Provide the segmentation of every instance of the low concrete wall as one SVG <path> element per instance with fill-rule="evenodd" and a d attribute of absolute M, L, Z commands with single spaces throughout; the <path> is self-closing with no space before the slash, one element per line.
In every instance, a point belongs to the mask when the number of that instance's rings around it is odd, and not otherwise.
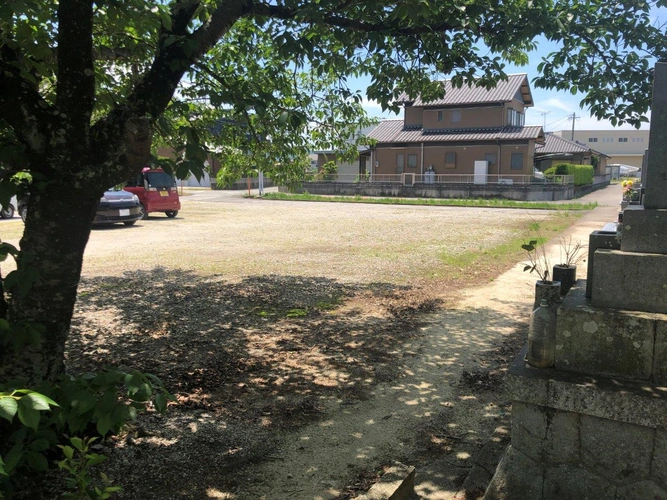
<path fill-rule="evenodd" d="M 596 176 L 596 180 L 598 181 L 591 185 L 582 186 L 578 186 L 574 187 L 574 198 L 578 198 L 595 191 L 606 187 L 610 184 L 610 180 L 608 179 L 610 176 Z M 597 177 L 601 177 L 598 180 Z M 602 177 L 606 178 L 606 180 L 602 178 Z"/>
<path fill-rule="evenodd" d="M 234 183 L 228 187 L 219 187 L 215 182 L 211 186 L 212 190 L 241 190 L 248 189 L 247 178 L 242 178 Z M 264 188 L 274 187 L 274 183 L 271 179 L 264 177 Z M 258 189 L 259 185 L 259 178 L 251 178 L 251 189 Z"/>
<path fill-rule="evenodd" d="M 484 185 L 474 184 L 416 184 L 412 187 L 394 183 L 350 183 L 328 182 L 307 182 L 299 189 L 291 191 L 294 192 L 327 195 L 392 197 L 419 198 L 500 198 L 521 201 L 555 201 L 572 199 L 574 195 L 574 187 L 570 185 L 548 184 L 522 184 L 508 185 L 488 184 Z M 280 191 L 288 191 L 281 187 Z"/>

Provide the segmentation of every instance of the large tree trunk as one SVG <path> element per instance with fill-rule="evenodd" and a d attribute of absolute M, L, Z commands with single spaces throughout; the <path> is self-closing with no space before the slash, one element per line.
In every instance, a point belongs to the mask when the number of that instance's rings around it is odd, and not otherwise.
<path fill-rule="evenodd" d="M 75 181 L 71 178 L 50 180 L 44 189 L 34 188 L 31 193 L 25 230 L 20 245 L 22 252 L 19 261 L 19 269 L 34 268 L 38 274 L 38 280 L 24 296 L 15 286 L 10 292 L 8 319 L 13 324 L 28 319 L 41 324 L 46 328 L 39 345 L 24 345 L 17 350 L 5 348 L 0 354 L 0 380 L 22 379 L 30 386 L 42 380 L 53 380 L 63 369 L 64 349 L 74 308 L 84 252 L 89 236 L 98 201 L 103 190 L 91 183 L 87 185 L 80 177 Z M 55 171 L 62 170 L 53 165 Z"/>

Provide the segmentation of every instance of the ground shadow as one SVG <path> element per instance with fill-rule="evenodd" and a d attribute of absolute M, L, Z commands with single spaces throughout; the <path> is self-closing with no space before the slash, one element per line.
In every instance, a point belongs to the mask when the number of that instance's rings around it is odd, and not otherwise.
<path fill-rule="evenodd" d="M 125 491 L 119 498 L 135 498 L 138 491 L 145 498 L 165 498 L 164 491 L 173 491 L 173 498 L 205 498 L 211 488 L 236 489 L 235 470 L 247 464 L 270 459 L 281 434 L 319 418 L 321 405 L 332 399 L 347 402 L 365 400 L 376 383 L 392 381 L 401 375 L 404 354 L 399 347 L 418 334 L 422 313 L 434 309 L 434 300 L 407 300 L 411 288 L 382 283 L 363 285 L 340 283 L 332 279 L 291 276 L 254 276 L 232 283 L 219 276 L 201 276 L 188 271 L 157 269 L 127 273 L 122 277 L 86 278 L 82 280 L 67 350 L 67 367 L 71 372 L 94 371 L 111 364 L 156 374 L 179 399 L 166 416 L 152 414 L 142 417 L 129 435 L 108 445 L 112 459 L 107 467 L 114 478 L 121 477 Z M 142 473 L 132 475 L 124 464 L 130 463 Z M 182 464 L 198 464 L 196 481 L 191 467 Z"/>

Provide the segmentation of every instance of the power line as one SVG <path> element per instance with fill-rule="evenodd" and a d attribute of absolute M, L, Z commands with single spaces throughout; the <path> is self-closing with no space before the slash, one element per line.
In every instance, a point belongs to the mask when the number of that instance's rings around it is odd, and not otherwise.
<path fill-rule="evenodd" d="M 546 131 L 546 116 L 552 112 L 550 111 L 547 111 L 540 113 L 543 118 L 543 130 Z"/>
<path fill-rule="evenodd" d="M 568 120 L 569 119 L 569 115 L 565 117 L 555 120 L 547 125 L 549 126 L 556 123 L 560 124 Z M 556 128 L 555 126 L 554 129 Z"/>

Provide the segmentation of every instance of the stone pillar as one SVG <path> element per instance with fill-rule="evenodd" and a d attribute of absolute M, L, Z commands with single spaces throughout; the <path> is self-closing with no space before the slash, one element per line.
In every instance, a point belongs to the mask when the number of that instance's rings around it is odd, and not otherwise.
<path fill-rule="evenodd" d="M 649 153 L 647 165 L 644 205 L 645 209 L 667 209 L 667 62 L 658 62 L 655 66 L 649 142 Z"/>
<path fill-rule="evenodd" d="M 510 367 L 506 384 L 512 404 L 511 443 L 485 495 L 485 500 L 614 500 L 667 499 L 667 63 L 657 63 L 655 72 L 651 126 L 644 206 L 630 206 L 624 212 L 619 250 L 613 242 L 595 244 L 589 257 L 590 300 L 585 283 L 580 282 L 569 292 L 558 311 L 554 368 L 542 369 L 531 367 L 524 362 L 525 349 Z"/>

